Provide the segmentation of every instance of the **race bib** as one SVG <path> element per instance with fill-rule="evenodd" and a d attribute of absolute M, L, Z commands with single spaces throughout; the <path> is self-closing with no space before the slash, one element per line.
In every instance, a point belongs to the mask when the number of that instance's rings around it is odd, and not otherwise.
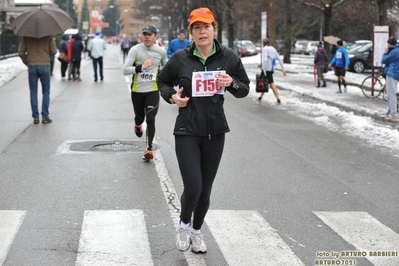
<path fill-rule="evenodd" d="M 336 58 L 339 59 L 343 58 L 342 57 L 342 53 L 341 52 L 337 52 L 336 54 Z"/>
<path fill-rule="evenodd" d="M 215 95 L 213 94 L 218 94 L 223 95 L 225 91 L 225 87 L 220 86 L 217 84 L 217 80 L 220 76 L 221 73 L 225 73 L 225 71 L 202 71 L 198 72 L 193 72 L 192 79 L 192 97 L 207 97 Z"/>
<path fill-rule="evenodd" d="M 147 82 L 151 82 L 155 80 L 156 80 L 156 72 L 154 72 L 147 70 L 143 70 L 143 71 L 137 74 L 138 75 L 138 79 L 141 81 Z"/>

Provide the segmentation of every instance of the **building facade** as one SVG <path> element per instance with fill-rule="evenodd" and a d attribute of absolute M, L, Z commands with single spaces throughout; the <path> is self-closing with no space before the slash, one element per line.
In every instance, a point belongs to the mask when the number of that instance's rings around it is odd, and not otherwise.
<path fill-rule="evenodd" d="M 120 16 L 118 21 L 116 23 L 117 26 L 116 31 L 118 36 L 121 36 L 125 35 L 131 38 L 140 38 L 142 29 L 146 24 L 152 24 L 159 28 L 159 20 L 147 19 L 142 17 L 137 5 L 139 0 L 115 0 L 115 7 L 111 8 L 118 8 Z M 103 27 L 108 27 L 107 23 L 103 20 L 103 12 L 109 8 L 110 9 L 109 0 L 87 0 L 88 11 L 87 14 L 82 14 L 83 5 L 85 0 L 65 0 L 69 3 L 72 1 L 73 7 L 76 13 L 78 20 L 78 26 L 82 20 L 84 28 L 79 31 L 93 33 Z M 50 5 L 54 5 L 54 0 L 0 0 L 1 2 L 0 10 L 2 15 L 2 24 L 4 30 L 10 22 L 9 19 L 17 16 L 29 7 L 36 6 L 41 4 Z"/>
<path fill-rule="evenodd" d="M 118 8 L 120 16 L 119 20 L 117 23 L 118 27 L 116 31 L 119 36 L 125 35 L 133 38 L 140 38 L 142 29 L 146 23 L 146 20 L 140 18 L 139 13 L 140 13 L 136 5 L 137 0 L 115 0 L 115 7 L 109 7 L 109 0 L 87 0 L 88 10 L 88 14 L 81 14 L 84 0 L 74 0 L 75 11 L 79 19 L 82 19 L 82 21 L 88 21 L 90 25 L 90 33 L 93 33 L 98 30 L 103 26 L 107 27 L 106 23 L 102 24 L 103 12 L 109 8 Z M 120 24 L 119 21 L 123 21 Z"/>

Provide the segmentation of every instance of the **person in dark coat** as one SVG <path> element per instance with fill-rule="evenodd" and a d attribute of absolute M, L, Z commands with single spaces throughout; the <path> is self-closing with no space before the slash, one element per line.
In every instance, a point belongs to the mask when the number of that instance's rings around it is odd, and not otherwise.
<path fill-rule="evenodd" d="M 324 73 L 324 69 L 327 67 L 326 65 L 328 61 L 328 57 L 326 52 L 321 42 L 320 42 L 318 46 L 318 48 L 315 54 L 314 60 L 314 64 L 316 68 L 317 72 L 317 78 L 318 76 L 317 83 L 317 87 L 321 87 L 320 86 L 322 80 L 323 84 L 322 87 L 326 87 L 326 81 L 325 81 L 323 73 Z"/>
<path fill-rule="evenodd" d="M 175 150 L 184 186 L 181 202 L 180 220 L 175 244 L 180 251 L 187 251 L 191 245 L 192 253 L 204 253 L 208 251 L 203 239 L 201 228 L 210 205 L 210 198 L 213 182 L 215 178 L 223 152 L 226 133 L 230 131 L 223 108 L 224 94 L 229 93 L 238 98 L 246 97 L 249 92 L 249 79 L 241 60 L 232 49 L 222 46 L 214 37 L 217 30 L 217 24 L 212 12 L 207 8 L 199 8 L 191 11 L 189 29 L 193 41 L 189 46 L 176 52 L 161 70 L 157 80 L 159 89 L 164 100 L 169 103 L 175 103 L 179 108 L 174 130 L 175 140 Z M 173 88 L 178 84 L 178 92 Z"/>
<path fill-rule="evenodd" d="M 72 60 L 71 58 L 72 64 L 72 70 L 73 80 L 76 81 L 81 81 L 80 76 L 80 71 L 81 55 L 84 48 L 82 37 L 78 34 L 75 34 L 74 40 L 72 43 Z"/>
<path fill-rule="evenodd" d="M 63 53 L 67 54 L 67 45 L 69 38 L 70 37 L 66 34 L 65 34 L 63 35 L 62 36 L 62 40 L 59 44 L 58 47 L 59 53 L 63 52 Z M 61 77 L 63 78 L 65 77 L 69 62 L 64 61 L 60 60 L 61 66 Z"/>

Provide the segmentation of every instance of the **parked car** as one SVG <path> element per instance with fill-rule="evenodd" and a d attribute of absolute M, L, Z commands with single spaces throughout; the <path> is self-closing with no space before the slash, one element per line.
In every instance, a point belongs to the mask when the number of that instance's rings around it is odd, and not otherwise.
<path fill-rule="evenodd" d="M 258 54 L 258 52 L 254 43 L 250 40 L 242 40 L 240 41 L 235 41 L 234 44 L 235 50 L 238 55 L 242 57 L 256 55 Z"/>
<path fill-rule="evenodd" d="M 365 45 L 368 44 L 372 43 L 372 41 L 370 40 L 357 40 L 356 42 L 349 46 L 346 46 L 346 47 L 348 51 L 348 52 L 352 50 L 356 50 L 360 48 L 360 47 Z"/>
<path fill-rule="evenodd" d="M 307 44 L 308 40 L 298 40 L 296 41 L 295 41 L 293 45 L 293 50 L 292 48 L 291 53 L 300 54 L 302 53 L 302 47 Z"/>
<path fill-rule="evenodd" d="M 345 48 L 348 50 L 352 49 L 350 48 L 353 47 L 354 47 L 355 43 L 350 42 L 346 42 L 346 44 Z"/>
<path fill-rule="evenodd" d="M 352 49 L 348 51 L 348 55 L 350 60 L 349 70 L 356 73 L 360 73 L 364 72 L 365 69 L 370 69 L 372 64 L 372 43 L 366 43 L 366 44 L 359 46 L 355 49 Z"/>
<path fill-rule="evenodd" d="M 256 42 L 255 45 L 256 49 L 258 52 L 259 54 L 261 52 L 262 48 L 262 46 L 260 42 Z"/>
<path fill-rule="evenodd" d="M 276 40 L 276 49 L 277 51 L 280 55 L 284 53 L 285 45 L 285 41 L 283 40 Z"/>
<path fill-rule="evenodd" d="M 318 48 L 318 46 L 320 42 L 318 41 L 309 41 L 304 45 L 302 47 L 302 53 L 308 55 L 314 55 L 316 52 Z"/>

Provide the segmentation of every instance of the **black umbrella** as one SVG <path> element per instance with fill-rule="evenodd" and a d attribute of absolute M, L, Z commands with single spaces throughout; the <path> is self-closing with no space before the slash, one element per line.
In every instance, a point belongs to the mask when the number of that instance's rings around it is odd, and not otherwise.
<path fill-rule="evenodd" d="M 10 26 L 13 31 L 16 35 L 29 37 L 40 38 L 54 34 L 62 33 L 74 24 L 74 22 L 69 16 L 66 12 L 59 8 L 55 7 L 39 6 L 41 7 L 37 7 L 29 9 L 14 19 Z"/>

